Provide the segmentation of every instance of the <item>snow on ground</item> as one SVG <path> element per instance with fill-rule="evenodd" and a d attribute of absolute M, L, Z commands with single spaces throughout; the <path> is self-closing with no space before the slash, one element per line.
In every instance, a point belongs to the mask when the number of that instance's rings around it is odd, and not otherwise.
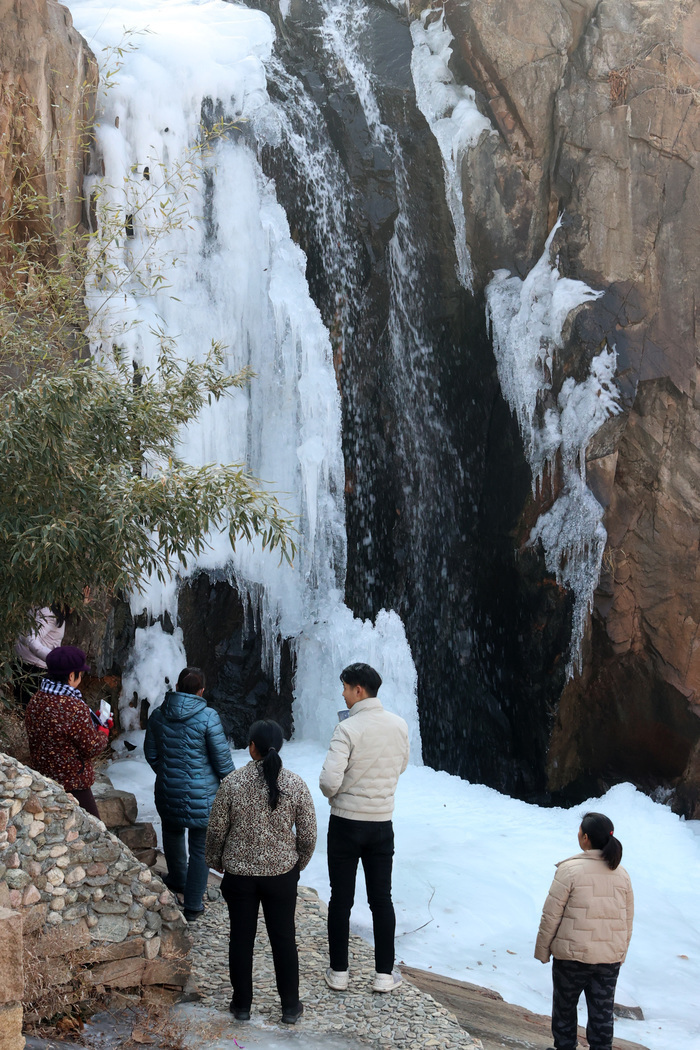
<path fill-rule="evenodd" d="M 617 1003 L 642 1006 L 645 1021 L 616 1021 L 617 1035 L 657 1050 L 700 1050 L 700 1021 L 695 1007 L 700 983 L 700 822 L 686 822 L 628 785 L 616 785 L 605 796 L 569 810 L 539 808 L 430 768 L 411 765 L 400 780 L 395 814 L 396 850 L 393 886 L 397 917 L 397 960 L 498 990 L 508 1001 L 547 1015 L 550 1011 L 551 969 L 532 957 L 541 908 L 558 861 L 579 852 L 576 835 L 581 815 L 590 808 L 608 814 L 624 847 L 623 863 L 630 873 L 636 897 L 635 931 L 618 986 Z M 317 742 L 286 743 L 282 761 L 306 780 L 313 794 L 320 826 L 317 851 L 301 879 L 327 901 L 329 893 L 325 851 L 328 805 L 317 786 L 325 751 Z M 116 761 L 108 771 L 114 784 L 137 794 L 140 819 L 157 821 L 153 799 L 153 776 L 142 756 L 143 733 L 129 733 L 126 738 L 139 745 L 129 756 Z M 352 929 L 371 941 L 371 918 L 360 877 Z M 236 751 L 233 758 L 237 767 L 249 760 L 246 751 Z"/>

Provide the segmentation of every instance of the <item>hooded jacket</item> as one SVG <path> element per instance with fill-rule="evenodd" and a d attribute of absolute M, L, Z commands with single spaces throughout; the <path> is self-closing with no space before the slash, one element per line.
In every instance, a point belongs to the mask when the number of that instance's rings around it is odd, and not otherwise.
<path fill-rule="evenodd" d="M 156 774 L 155 793 L 156 806 L 163 822 L 174 827 L 207 827 L 210 811 L 221 780 L 234 770 L 234 766 L 218 713 L 207 706 L 202 696 L 170 691 L 162 704 L 149 717 L 144 744 L 144 755 Z"/>
<path fill-rule="evenodd" d="M 320 789 L 329 800 L 332 815 L 348 819 L 367 821 L 390 821 L 394 807 L 394 797 L 399 777 L 406 768 L 410 752 L 407 724 L 401 717 L 385 710 L 377 697 L 357 701 L 352 707 L 347 718 L 336 726 L 320 776 Z"/>
<path fill-rule="evenodd" d="M 590 849 L 559 863 L 544 907 L 535 949 L 535 957 L 545 963 L 551 955 L 556 959 L 577 961 L 589 964 L 622 962 L 626 955 L 632 932 L 634 903 L 631 883 L 627 871 L 621 866 L 612 871 L 602 856 L 602 850 Z"/>

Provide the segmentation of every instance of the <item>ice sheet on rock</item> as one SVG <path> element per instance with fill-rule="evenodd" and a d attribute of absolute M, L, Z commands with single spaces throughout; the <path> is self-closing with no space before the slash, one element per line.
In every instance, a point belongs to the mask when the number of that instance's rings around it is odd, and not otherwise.
<path fill-rule="evenodd" d="M 139 730 L 139 702 L 133 708 L 129 705 L 135 697 L 139 700 L 147 698 L 150 704 L 150 711 L 160 706 L 168 690 L 175 689 L 178 675 L 187 664 L 181 629 L 176 627 L 173 634 L 165 633 L 159 621 L 147 627 L 136 629 L 134 643 L 123 675 L 120 708 L 121 723 L 124 730 Z"/>
<path fill-rule="evenodd" d="M 294 633 L 312 612 L 316 593 L 336 586 L 344 571 L 343 469 L 339 438 L 340 417 L 328 336 L 306 286 L 304 255 L 291 239 L 285 216 L 252 151 L 236 137 L 220 139 L 202 160 L 196 151 L 202 107 L 208 97 L 217 101 L 225 118 L 249 120 L 268 104 L 263 59 L 269 57 L 273 36 L 268 16 L 237 7 L 207 3 L 152 6 L 132 4 L 131 13 L 151 25 L 153 33 L 139 41 L 139 51 L 125 56 L 120 82 L 105 95 L 97 144 L 107 142 L 104 179 L 98 179 L 104 209 L 133 214 L 133 237 L 117 239 L 113 249 L 123 280 L 116 311 L 111 308 L 115 290 L 109 279 L 90 289 L 93 346 L 112 338 L 127 309 L 138 324 L 121 333 L 122 353 L 144 366 L 155 368 L 159 346 L 155 328 L 173 335 L 180 355 L 201 360 L 213 340 L 228 344 L 226 365 L 232 372 L 249 365 L 258 375 L 248 388 L 209 406 L 182 434 L 181 455 L 192 464 L 246 461 L 300 524 L 299 553 L 293 570 L 261 550 L 261 543 L 240 543 L 234 555 L 225 531 L 210 536 L 210 548 L 197 567 L 221 567 L 232 562 L 236 576 L 259 586 L 264 622 L 274 622 L 281 634 Z M 148 581 L 148 612 L 174 611 L 173 585 Z M 164 288 L 132 272 L 136 259 L 151 247 L 148 266 L 159 266 L 170 287 Z M 174 206 L 183 210 L 182 228 L 157 228 L 158 208 Z M 90 5 L 102 39 L 115 32 L 114 17 Z M 149 180 L 129 178 L 149 167 Z M 120 151 L 112 147 L 115 133 L 122 140 Z M 187 55 L 184 67 L 178 62 L 183 44 Z M 144 206 L 153 196 L 148 225 Z"/>
<path fill-rule="evenodd" d="M 354 618 L 346 607 L 335 604 L 324 621 L 315 625 L 313 631 L 303 632 L 296 639 L 298 699 L 294 707 L 295 727 L 303 739 L 327 743 L 338 721 L 338 711 L 345 709 L 339 672 L 351 662 L 365 662 L 376 668 L 384 681 L 378 695 L 384 707 L 404 718 L 408 723 L 412 764 L 422 764 L 421 747 L 417 713 L 417 676 L 402 622 L 395 612 L 380 611 L 374 624 Z"/>
<path fill-rule="evenodd" d="M 554 408 L 551 404 L 542 412 L 542 399 L 551 392 L 555 353 L 563 347 L 563 330 L 571 311 L 601 296 L 582 282 L 562 277 L 556 261 L 551 260 L 551 244 L 562 220 L 557 221 L 547 240 L 541 257 L 524 280 L 499 269 L 486 289 L 487 317 L 491 330 L 501 390 L 517 418 L 532 474 L 534 492 L 546 469 L 552 469 L 560 452 L 563 490 L 551 508 L 541 516 L 531 533 L 530 542 L 542 541 L 548 570 L 555 573 L 558 582 L 573 592 L 574 604 L 569 674 L 580 665 L 580 648 L 587 616 L 597 584 L 607 536 L 602 523 L 603 509 L 585 485 L 585 457 L 588 444 L 606 420 L 620 411 L 614 380 L 616 350 L 606 348 L 591 361 L 588 378 L 578 383 L 570 376 L 563 383 Z"/>
<path fill-rule="evenodd" d="M 232 373 L 247 365 L 257 374 L 248 387 L 204 408 L 200 418 L 181 432 L 180 455 L 193 465 L 246 462 L 295 520 L 298 528 L 298 553 L 292 568 L 263 550 L 259 541 L 238 543 L 232 551 L 226 529 L 210 533 L 208 550 L 164 584 L 155 578 L 144 581 L 144 594 L 132 597 L 132 611 L 176 618 L 177 577 L 202 569 L 223 572 L 235 580 L 261 631 L 268 672 L 279 674 L 280 640 L 303 633 L 307 639 L 342 610 L 346 551 L 343 498 L 344 470 L 340 440 L 340 410 L 329 337 L 307 287 L 305 255 L 292 239 L 285 214 L 250 145 L 251 131 L 277 139 L 285 132 L 280 111 L 268 98 L 266 64 L 272 68 L 273 27 L 266 14 L 216 0 L 127 0 L 116 9 L 104 3 L 75 0 L 70 6 L 76 25 L 109 67 L 109 50 L 123 43 L 123 26 L 149 30 L 131 37 L 113 86 L 100 92 L 96 152 L 106 174 L 88 179 L 87 194 L 94 192 L 102 236 L 93 247 L 104 259 L 86 290 L 93 354 L 117 344 L 126 362 L 155 370 L 162 339 L 172 340 L 178 356 L 202 361 L 213 340 L 226 345 L 226 366 Z M 132 654 L 125 703 L 133 687 L 146 696 L 146 681 L 158 703 L 165 654 L 177 662 L 168 672 L 177 675 L 183 654 L 158 649 L 161 639 L 154 627 L 151 646 L 142 641 Z M 202 114 L 236 125 L 200 152 Z M 321 154 L 305 150 L 304 162 L 317 165 Z"/>
<path fill-rule="evenodd" d="M 411 68 L 418 106 L 425 117 L 438 143 L 442 157 L 447 201 L 454 223 L 458 278 L 464 287 L 471 290 L 473 277 L 470 252 L 467 240 L 466 222 L 461 179 L 462 160 L 467 150 L 477 143 L 483 132 L 494 133 L 489 119 L 480 112 L 476 104 L 474 91 L 469 87 L 457 84 L 449 67 L 454 37 L 446 23 L 443 11 L 437 19 L 433 9 L 428 9 L 410 26 L 414 47 L 411 60 Z"/>

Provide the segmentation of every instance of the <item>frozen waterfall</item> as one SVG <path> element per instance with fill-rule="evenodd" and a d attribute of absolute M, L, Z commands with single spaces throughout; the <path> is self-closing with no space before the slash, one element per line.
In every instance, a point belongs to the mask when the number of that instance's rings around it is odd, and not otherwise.
<path fill-rule="evenodd" d="M 420 760 L 415 670 L 401 621 L 393 611 L 379 614 L 376 626 L 356 620 L 343 603 L 346 544 L 343 501 L 344 470 L 340 441 L 340 410 L 328 332 L 306 286 L 304 254 L 293 240 L 273 183 L 264 176 L 257 155 L 261 135 L 279 136 L 281 116 L 268 97 L 266 63 L 272 65 L 274 30 L 266 14 L 214 0 L 128 0 L 119 6 L 76 0 L 70 4 L 75 23 L 112 76 L 99 95 L 95 156 L 104 173 L 91 176 L 85 190 L 94 197 L 99 232 L 95 243 L 109 263 L 95 270 L 86 291 L 93 353 L 114 344 L 135 365 L 155 370 L 161 338 L 172 340 L 180 356 L 201 360 L 213 340 L 226 345 L 226 366 L 233 372 L 247 365 L 256 375 L 247 388 L 210 407 L 182 435 L 182 456 L 194 464 L 244 461 L 298 521 L 299 552 L 291 569 L 255 544 L 239 543 L 234 552 L 225 533 L 210 536 L 210 551 L 186 571 L 226 571 L 249 601 L 261 626 L 268 669 L 277 671 L 281 639 L 291 638 L 298 664 L 294 710 L 297 735 L 328 740 L 341 702 L 338 672 L 350 660 L 368 660 L 386 679 L 382 698 L 409 721 L 414 758 Z M 148 682 L 150 702 L 160 703 L 166 682 L 186 659 L 178 633 L 166 635 L 158 621 L 137 632 L 131 667 L 124 680 L 124 695 Z M 176 623 L 178 580 L 148 580 L 143 594 L 131 596 L 134 612 L 145 608 L 152 620 L 167 611 Z M 227 129 L 200 151 L 201 120 L 212 113 Z"/>

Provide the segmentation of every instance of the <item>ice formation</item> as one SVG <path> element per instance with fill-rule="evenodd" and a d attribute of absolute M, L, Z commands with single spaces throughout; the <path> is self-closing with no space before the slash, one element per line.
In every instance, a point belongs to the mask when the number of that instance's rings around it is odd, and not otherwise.
<path fill-rule="evenodd" d="M 434 10 L 428 9 L 410 25 L 414 47 L 411 62 L 411 68 L 418 106 L 425 117 L 438 143 L 442 157 L 447 202 L 453 219 L 457 260 L 457 274 L 462 285 L 471 291 L 473 277 L 470 253 L 467 238 L 466 223 L 461 181 L 462 160 L 469 147 L 475 145 L 484 132 L 494 133 L 490 122 L 477 108 L 474 90 L 457 84 L 448 66 L 454 38 L 446 23 L 443 11 L 436 19 Z"/>
<path fill-rule="evenodd" d="M 605 349 L 591 361 L 588 378 L 578 384 L 571 376 L 564 381 L 554 407 L 547 408 L 540 422 L 537 412 L 542 397 L 552 391 L 552 372 L 555 352 L 562 348 L 562 331 L 571 311 L 601 295 L 582 282 L 562 277 L 556 263 L 551 262 L 551 244 L 560 224 L 559 220 L 548 237 L 543 254 L 524 280 L 498 270 L 486 290 L 488 320 L 491 328 L 501 390 L 518 420 L 533 478 L 533 492 L 547 467 L 551 468 L 560 453 L 563 490 L 549 510 L 538 518 L 529 542 L 542 541 L 547 569 L 555 574 L 558 582 L 574 593 L 574 608 L 569 673 L 580 666 L 580 648 L 587 616 L 598 581 L 607 535 L 602 523 L 603 509 L 585 484 L 585 458 L 587 446 L 606 419 L 620 411 L 614 380 L 616 357 L 615 349 Z"/>
<path fill-rule="evenodd" d="M 112 85 L 99 93 L 96 149 L 105 173 L 87 180 L 86 193 L 94 193 L 100 233 L 95 244 L 107 263 L 95 268 L 86 292 L 93 352 L 118 344 L 125 360 L 155 370 L 162 333 L 175 344 L 178 356 L 201 359 L 213 340 L 226 344 L 226 366 L 233 372 L 247 365 L 257 374 L 248 387 L 209 407 L 181 436 L 181 456 L 193 464 L 245 462 L 298 521 L 299 552 L 291 568 L 253 543 L 240 542 L 233 552 L 226 531 L 210 535 L 210 549 L 188 571 L 203 569 L 229 573 L 254 606 L 270 671 L 278 668 L 280 639 L 292 638 L 300 671 L 294 708 L 296 732 L 315 731 L 317 708 L 330 700 L 319 692 L 321 681 L 340 701 L 339 667 L 324 668 L 322 656 L 367 649 L 368 625 L 354 619 L 341 601 L 345 567 L 344 470 L 340 442 L 340 410 L 328 336 L 305 280 L 305 257 L 290 235 L 287 219 L 259 165 L 251 130 L 278 129 L 279 119 L 267 95 L 266 63 L 271 61 L 274 31 L 266 14 L 216 0 L 126 0 L 118 8 L 90 0 L 72 0 L 74 22 L 107 68 L 118 64 Z M 127 726 L 132 709 L 127 706 L 133 691 L 159 702 L 166 668 L 172 677 L 183 655 L 176 639 L 155 623 L 138 634 L 125 680 L 123 708 Z M 401 622 L 395 616 L 388 636 L 380 622 L 377 638 L 385 637 L 392 651 L 383 658 L 381 643 L 370 645 L 380 672 L 388 675 L 384 696 L 409 690 L 405 708 L 417 740 L 415 670 Z M 149 580 L 132 601 L 133 610 L 155 617 L 166 611 L 176 620 L 177 580 Z M 200 150 L 202 115 L 213 114 L 236 126 Z M 307 674 L 307 649 L 318 674 Z M 343 639 L 330 643 L 334 623 Z"/>

